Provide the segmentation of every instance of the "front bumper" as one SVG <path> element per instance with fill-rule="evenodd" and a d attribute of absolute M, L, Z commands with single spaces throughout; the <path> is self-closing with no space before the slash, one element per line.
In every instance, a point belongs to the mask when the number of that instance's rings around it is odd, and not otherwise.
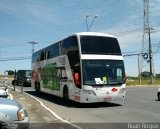
<path fill-rule="evenodd" d="M 29 129 L 29 121 L 28 117 L 24 117 L 26 118 L 22 121 L 17 121 L 7 122 L 1 123 L 2 129 Z"/>
<path fill-rule="evenodd" d="M 113 92 L 114 91 L 110 91 L 115 88 L 104 89 L 100 88 L 99 91 L 97 88 L 97 91 L 89 90 L 82 90 L 84 91 L 80 93 L 82 94 L 79 96 L 81 96 L 79 100 L 79 102 L 84 103 L 92 103 L 103 102 L 118 101 L 123 101 L 125 98 L 125 93 L 126 95 L 125 88 L 117 88 L 117 91 Z"/>

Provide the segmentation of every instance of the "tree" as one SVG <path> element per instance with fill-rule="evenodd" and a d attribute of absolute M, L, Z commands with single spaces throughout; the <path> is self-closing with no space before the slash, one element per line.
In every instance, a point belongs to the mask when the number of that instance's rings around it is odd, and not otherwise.
<path fill-rule="evenodd" d="M 160 78 L 160 73 L 155 75 L 157 76 L 155 77 Z"/>
<path fill-rule="evenodd" d="M 14 75 L 14 71 L 10 70 L 8 70 L 8 75 Z"/>
<path fill-rule="evenodd" d="M 150 77 L 150 72 L 146 71 L 145 71 L 141 73 L 141 77 Z"/>

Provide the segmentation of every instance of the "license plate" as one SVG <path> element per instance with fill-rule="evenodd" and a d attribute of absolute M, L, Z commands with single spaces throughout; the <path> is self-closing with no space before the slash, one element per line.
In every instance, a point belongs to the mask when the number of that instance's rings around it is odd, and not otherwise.
<path fill-rule="evenodd" d="M 105 99 L 104 97 L 104 102 L 111 101 L 113 99 L 110 97 L 106 97 Z"/>

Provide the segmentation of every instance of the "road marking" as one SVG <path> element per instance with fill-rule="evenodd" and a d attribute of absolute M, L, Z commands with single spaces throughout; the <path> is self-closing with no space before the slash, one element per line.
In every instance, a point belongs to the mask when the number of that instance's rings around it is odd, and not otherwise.
<path fill-rule="evenodd" d="M 24 92 L 24 93 L 28 95 L 40 103 L 40 105 L 50 112 L 50 113 L 58 119 L 65 123 L 66 123 L 78 129 L 82 129 L 82 128 L 75 124 L 68 122 L 70 121 L 65 120 L 62 118 L 49 108 L 43 104 L 44 103 L 37 98 L 29 94 Z"/>
<path fill-rule="evenodd" d="M 24 93 L 34 99 L 39 102 L 42 107 L 43 107 L 48 111 L 55 117 L 63 122 L 68 124 L 78 129 L 83 129 L 81 127 L 66 120 L 65 120 L 58 115 L 53 111 L 51 109 L 44 105 L 44 103 L 37 98 L 25 92 Z M 16 89 L 17 92 L 22 92 L 20 90 Z M 11 87 L 10 87 L 10 88 L 14 89 Z"/>
<path fill-rule="evenodd" d="M 13 98 L 12 94 L 9 93 L 9 97 L 12 101 L 13 99 Z"/>

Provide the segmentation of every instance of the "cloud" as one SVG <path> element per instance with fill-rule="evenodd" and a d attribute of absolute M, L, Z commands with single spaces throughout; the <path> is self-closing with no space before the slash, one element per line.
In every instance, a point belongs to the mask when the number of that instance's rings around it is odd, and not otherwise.
<path fill-rule="evenodd" d="M 124 51 L 128 51 L 141 50 L 142 44 L 142 33 L 140 32 L 136 32 L 131 34 L 126 34 L 119 36 L 118 37 L 120 43 L 122 48 Z"/>
<path fill-rule="evenodd" d="M 1 11 L 13 16 L 17 17 L 17 18 L 26 22 L 30 24 L 38 26 L 38 25 L 42 25 L 49 22 L 55 24 L 57 24 L 59 20 L 56 14 L 58 12 L 55 10 L 59 9 L 55 7 L 53 8 L 51 8 L 50 5 L 42 1 L 0 1 L 0 9 Z"/>
<path fill-rule="evenodd" d="M 118 38 L 120 45 L 123 51 L 126 51 L 124 52 L 128 51 L 141 50 L 142 45 L 143 31 L 143 30 L 137 27 L 137 29 L 133 26 L 135 25 L 130 24 L 130 22 L 126 22 L 126 20 L 124 23 L 120 23 L 119 25 L 112 27 L 111 28 L 106 30 L 102 30 L 102 32 L 107 33 L 114 35 Z M 127 25 L 129 26 L 126 26 Z"/>
<path fill-rule="evenodd" d="M 160 9 L 158 5 L 160 5 L 160 1 L 158 0 L 154 0 L 153 2 L 153 0 L 149 2 L 149 7 L 150 15 L 153 16 L 160 16 L 160 12 L 159 14 L 160 10 Z"/>
<path fill-rule="evenodd" d="M 13 40 L 7 37 L 4 37 L 0 36 L 0 40 L 1 44 L 5 43 L 6 44 L 10 44 L 14 41 Z"/>

